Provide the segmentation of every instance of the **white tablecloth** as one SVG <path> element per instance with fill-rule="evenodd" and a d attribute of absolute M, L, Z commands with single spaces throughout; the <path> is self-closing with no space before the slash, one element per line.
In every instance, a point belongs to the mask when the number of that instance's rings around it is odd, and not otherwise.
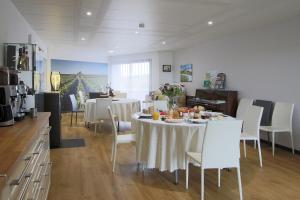
<path fill-rule="evenodd" d="M 178 169 L 185 169 L 185 152 L 191 151 L 192 152 L 201 152 L 202 148 L 203 140 L 205 132 L 206 124 L 177 123 L 167 123 L 159 120 L 145 119 L 138 119 L 138 115 L 134 114 L 132 117 L 133 121 L 132 123 L 133 127 L 133 130 L 136 135 L 136 145 L 137 161 L 146 164 L 146 168 L 156 168 L 162 171 L 167 170 L 171 172 Z M 234 118 L 227 117 L 223 120 L 231 120 Z"/>
<path fill-rule="evenodd" d="M 198 124 L 178 123 L 174 124 L 168 123 L 161 121 L 157 121 L 150 119 L 138 119 L 137 115 L 133 115 L 133 130 L 136 135 L 136 145 L 137 161 L 145 163 L 147 168 L 157 168 L 161 171 L 167 170 L 171 172 L 178 169 L 185 169 L 185 152 L 189 151 L 196 152 L 202 152 L 202 146 L 203 140 L 206 124 Z"/>
<path fill-rule="evenodd" d="M 129 99 L 120 99 L 116 101 L 112 101 L 112 110 L 115 115 L 117 115 L 119 120 L 122 121 L 131 121 L 131 117 L 133 113 L 139 112 L 141 108 L 139 100 Z M 96 105 L 96 99 L 89 99 L 86 101 L 85 108 L 84 117 L 86 122 L 94 122 L 94 117 Z"/>

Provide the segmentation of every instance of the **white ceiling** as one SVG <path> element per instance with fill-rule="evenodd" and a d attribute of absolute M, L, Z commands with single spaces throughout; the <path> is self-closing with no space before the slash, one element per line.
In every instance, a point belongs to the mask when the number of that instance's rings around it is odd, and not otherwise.
<path fill-rule="evenodd" d="M 103 61 L 107 56 L 165 50 L 172 50 L 192 45 L 196 42 L 201 42 L 235 32 L 261 26 L 291 17 L 300 14 L 300 0 L 12 0 L 18 9 L 25 18 L 42 39 L 49 45 L 51 58 L 98 61 Z M 139 34 L 134 34 L 138 27 L 138 23 L 145 23 L 145 29 L 139 30 Z M 209 20 L 214 20 L 214 26 L 207 26 Z M 92 16 L 88 17 L 85 13 L 91 10 Z M 115 51 L 114 53 L 108 53 L 111 49 Z M 166 45 L 162 45 L 162 41 L 166 41 Z M 81 41 L 82 36 L 87 40 Z"/>

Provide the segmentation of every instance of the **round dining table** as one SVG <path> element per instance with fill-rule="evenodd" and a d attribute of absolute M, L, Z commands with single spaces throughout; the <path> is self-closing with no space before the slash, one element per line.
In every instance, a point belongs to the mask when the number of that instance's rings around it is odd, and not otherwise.
<path fill-rule="evenodd" d="M 120 98 L 122 99 L 113 99 L 112 102 L 112 106 L 111 106 L 113 113 L 117 116 L 119 121 L 124 121 L 131 122 L 131 118 L 132 114 L 140 111 L 141 109 L 141 105 L 139 100 L 133 99 L 125 99 Z M 84 117 L 86 122 L 94 122 L 94 119 L 96 107 L 96 99 L 87 99 L 85 105 Z"/>
<path fill-rule="evenodd" d="M 138 113 L 132 114 L 132 125 L 133 131 L 136 135 L 136 158 L 138 163 L 143 163 L 148 168 L 155 168 L 161 171 L 168 171 L 172 172 L 181 169 L 185 169 L 185 152 L 202 152 L 202 146 L 205 133 L 206 123 L 197 124 L 188 122 L 172 123 L 159 120 L 140 118 Z M 232 117 L 226 117 L 222 120 L 234 119 Z"/>

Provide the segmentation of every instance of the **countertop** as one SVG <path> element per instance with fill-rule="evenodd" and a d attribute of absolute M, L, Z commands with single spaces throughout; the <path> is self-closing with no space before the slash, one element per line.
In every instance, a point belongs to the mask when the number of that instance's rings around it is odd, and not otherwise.
<path fill-rule="evenodd" d="M 15 164 L 18 159 L 22 159 L 27 149 L 29 149 L 37 135 L 39 134 L 39 131 L 43 129 L 48 121 L 51 114 L 50 112 L 39 112 L 36 118 L 32 118 L 27 116 L 21 121 L 16 122 L 15 125 L 11 126 L 4 127 L 0 127 L 0 174 L 5 174 L 9 176 Z M 3 186 L 4 182 L 4 178 L 0 178 L 0 190 Z"/>

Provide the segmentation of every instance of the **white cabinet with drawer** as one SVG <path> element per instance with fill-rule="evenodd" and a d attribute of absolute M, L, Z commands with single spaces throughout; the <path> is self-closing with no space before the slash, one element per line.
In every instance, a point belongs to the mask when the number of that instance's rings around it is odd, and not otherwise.
<path fill-rule="evenodd" d="M 2 191 L 1 195 L 1 199 L 6 200 L 43 200 L 47 199 L 48 194 L 50 186 L 51 169 L 52 165 L 50 161 L 50 154 L 49 135 L 51 127 L 49 127 L 47 122 L 46 126 L 41 129 L 34 140 L 34 141 L 23 155 L 21 159 L 17 160 L 11 173 L 7 178 L 6 183 Z"/>

